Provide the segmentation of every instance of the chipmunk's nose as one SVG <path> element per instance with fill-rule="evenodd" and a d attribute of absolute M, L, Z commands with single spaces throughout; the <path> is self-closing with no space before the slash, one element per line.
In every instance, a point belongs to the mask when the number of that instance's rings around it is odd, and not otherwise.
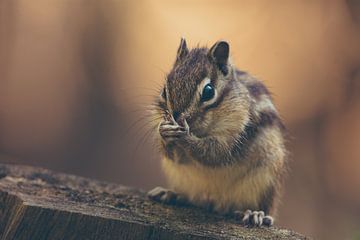
<path fill-rule="evenodd" d="M 174 111 L 173 114 L 173 118 L 174 118 L 177 123 L 180 116 L 180 112 L 176 111 Z"/>
<path fill-rule="evenodd" d="M 174 119 L 180 126 L 185 127 L 185 125 L 188 125 L 187 120 L 187 119 L 189 116 L 189 115 L 185 113 L 182 113 L 175 111 L 174 110 L 173 115 L 172 113 Z"/>

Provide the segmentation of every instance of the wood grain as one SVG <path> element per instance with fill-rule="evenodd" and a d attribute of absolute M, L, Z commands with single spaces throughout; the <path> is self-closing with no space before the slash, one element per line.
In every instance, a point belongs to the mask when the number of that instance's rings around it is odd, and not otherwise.
<path fill-rule="evenodd" d="M 251 229 L 242 227 L 234 221 L 193 207 L 185 207 L 165 206 L 148 200 L 144 192 L 139 190 L 118 185 L 66 174 L 57 173 L 44 169 L 25 166 L 0 164 L 0 239 L 49 239 L 53 240 L 62 239 L 209 239 L 309 239 L 290 230 L 275 228 L 267 228 Z"/>

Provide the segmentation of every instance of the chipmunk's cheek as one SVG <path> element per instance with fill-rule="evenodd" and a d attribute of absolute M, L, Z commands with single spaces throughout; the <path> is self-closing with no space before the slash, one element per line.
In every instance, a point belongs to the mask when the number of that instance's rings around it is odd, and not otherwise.
<path fill-rule="evenodd" d="M 189 132 L 193 135 L 200 137 L 203 135 L 204 131 L 203 127 L 200 121 L 196 121 L 189 124 Z"/>

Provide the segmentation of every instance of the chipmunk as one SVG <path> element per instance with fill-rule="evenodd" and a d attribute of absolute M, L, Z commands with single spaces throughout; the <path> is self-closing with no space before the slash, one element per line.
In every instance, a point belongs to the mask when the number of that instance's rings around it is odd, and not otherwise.
<path fill-rule="evenodd" d="M 225 41 L 219 41 L 210 48 L 198 48 L 188 49 L 185 39 L 181 39 L 174 65 L 167 77 L 160 95 L 156 100 L 157 110 L 154 111 L 154 119 L 162 119 L 158 124 L 157 142 L 159 143 L 162 154 L 162 166 L 169 184 L 169 189 L 157 187 L 147 193 L 150 199 L 164 203 L 173 204 L 182 204 L 187 201 L 193 205 L 210 209 L 218 213 L 234 217 L 247 226 L 271 226 L 274 221 L 273 217 L 276 212 L 278 198 L 285 166 L 286 152 L 284 144 L 284 127 L 276 109 L 273 104 L 271 95 L 262 82 L 245 72 L 238 70 L 229 59 L 229 44 Z"/>

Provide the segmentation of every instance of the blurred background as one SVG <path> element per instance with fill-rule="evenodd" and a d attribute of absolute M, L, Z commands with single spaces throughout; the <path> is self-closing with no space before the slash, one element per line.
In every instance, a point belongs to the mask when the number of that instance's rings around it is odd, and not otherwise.
<path fill-rule="evenodd" d="M 164 185 L 164 179 L 159 167 L 159 156 L 153 149 L 148 130 L 147 111 L 173 62 L 181 36 L 186 37 L 189 46 L 210 45 L 221 38 L 230 41 L 233 62 L 241 69 L 249 72 L 263 80 L 274 94 L 275 101 L 290 132 L 289 147 L 291 153 L 290 170 L 277 224 L 319 239 L 360 239 L 360 0 L 274 1 L 214 1 L 159 0 L 155 1 L 39 0 L 0 0 L 0 162 L 33 165 L 142 188 L 146 190 L 156 185 Z"/>

